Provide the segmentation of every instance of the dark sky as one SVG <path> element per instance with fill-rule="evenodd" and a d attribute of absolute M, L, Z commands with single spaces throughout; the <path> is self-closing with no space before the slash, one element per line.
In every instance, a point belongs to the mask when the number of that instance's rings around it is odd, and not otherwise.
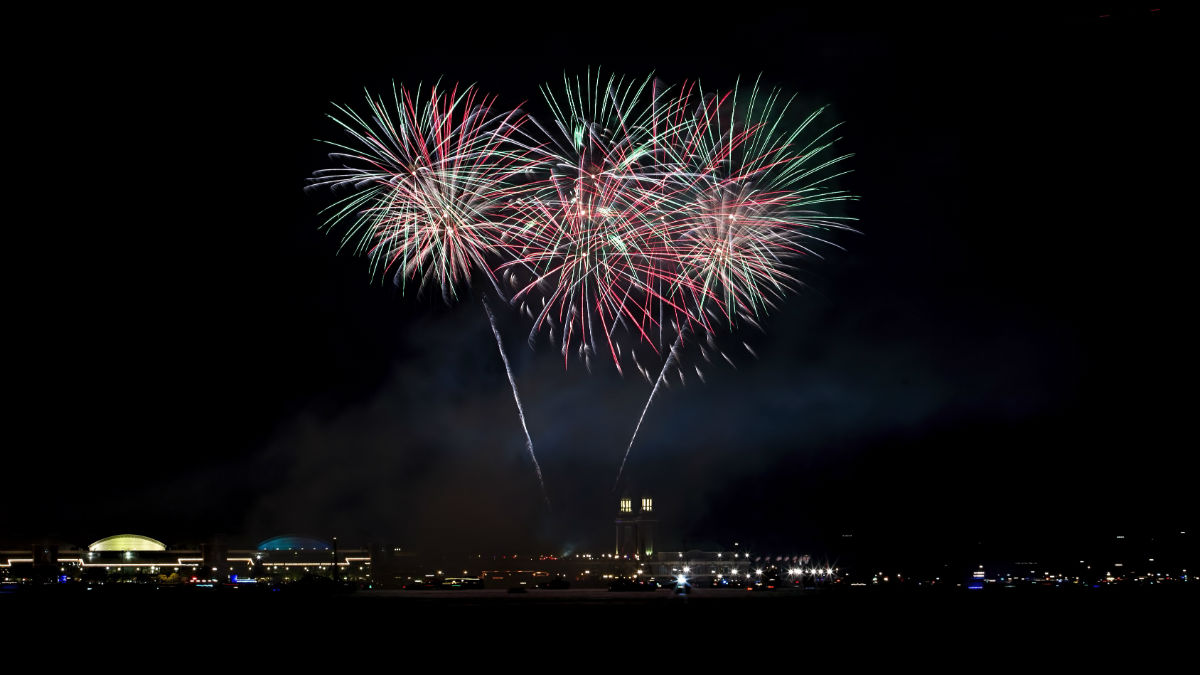
<path fill-rule="evenodd" d="M 997 8 L 973 14 L 838 15 L 817 13 L 534 15 L 333 15 L 315 16 L 163 16 L 157 31 L 134 29 L 133 17 L 99 14 L 67 27 L 41 28 L 8 77 L 8 122 L 8 389 L 5 487 L 0 494 L 0 540 L 53 536 L 78 544 L 127 530 L 179 542 L 219 533 L 249 543 L 282 532 L 469 550 L 606 550 L 611 544 L 612 480 L 649 385 L 603 368 L 566 370 L 547 344 L 526 347 L 527 322 L 505 310 L 499 314 L 554 508 L 542 506 L 505 378 L 476 293 L 454 306 L 372 281 L 364 259 L 337 254 L 337 240 L 318 230 L 328 194 L 303 192 L 306 176 L 329 164 L 315 138 L 334 138 L 331 102 L 359 104 L 362 90 L 443 79 L 477 83 L 505 104 L 544 114 L 537 85 L 594 67 L 670 81 L 699 77 L 719 87 L 758 73 L 845 122 L 839 148 L 855 154 L 843 186 L 863 198 L 848 209 L 862 229 L 801 273 L 805 283 L 756 331 L 740 333 L 760 358 L 738 349 L 737 368 L 711 367 L 707 382 L 669 389 L 653 406 L 631 460 L 630 477 L 657 500 L 666 546 L 751 546 L 834 551 L 845 532 L 892 551 L 946 549 L 983 539 L 1036 548 L 1090 532 L 1183 524 L 1194 477 L 1190 433 L 1196 367 L 1189 252 L 1181 237 L 1191 219 L 1176 205 L 1191 154 L 1183 150 L 1181 92 L 1192 79 L 1176 56 L 1186 27 L 1170 11 L 1122 10 L 1053 15 Z"/>

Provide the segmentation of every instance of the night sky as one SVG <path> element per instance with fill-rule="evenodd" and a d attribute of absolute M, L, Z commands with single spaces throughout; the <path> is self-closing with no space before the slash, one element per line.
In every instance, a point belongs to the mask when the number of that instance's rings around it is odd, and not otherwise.
<path fill-rule="evenodd" d="M 545 118 L 538 85 L 593 67 L 671 82 L 698 77 L 718 87 L 758 74 L 845 122 L 837 148 L 855 154 L 842 186 L 863 198 L 847 207 L 862 234 L 843 233 L 800 273 L 805 285 L 762 324 L 727 340 L 738 369 L 720 366 L 662 393 L 650 412 L 628 468 L 633 484 L 655 497 L 665 549 L 742 546 L 836 553 L 850 532 L 865 546 L 904 555 L 952 551 L 986 540 L 1019 553 L 1125 528 L 1168 529 L 1194 521 L 1192 424 L 1196 365 L 1186 212 L 1176 205 L 1190 159 L 1182 135 L 1181 88 L 1193 79 L 1176 56 L 1184 28 L 1171 13 L 1131 10 L 1053 15 L 997 8 L 975 14 L 858 16 L 747 11 L 746 15 L 571 15 L 333 15 L 318 16 L 173 16 L 146 33 L 118 14 L 82 18 L 68 28 L 31 27 L 38 45 L 10 65 L 8 94 L 7 415 L 0 540 L 19 543 L 46 536 L 80 544 L 117 532 L 138 532 L 175 544 L 219 534 L 248 544 L 285 531 L 423 549 L 560 552 L 610 550 L 614 473 L 650 385 L 606 367 L 566 369 L 549 344 L 525 345 L 530 323 L 502 307 L 499 316 L 554 509 L 542 504 L 501 364 L 475 290 L 455 306 L 371 279 L 365 259 L 337 253 L 338 239 L 319 230 L 329 194 L 302 190 L 314 170 L 331 165 L 317 139 L 336 139 L 331 101 L 360 106 L 363 91 L 439 79 L 472 83 Z"/>

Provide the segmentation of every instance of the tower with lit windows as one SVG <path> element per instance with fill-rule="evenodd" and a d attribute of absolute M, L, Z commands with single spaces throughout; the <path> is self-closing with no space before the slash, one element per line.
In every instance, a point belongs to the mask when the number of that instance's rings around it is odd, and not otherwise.
<path fill-rule="evenodd" d="M 618 512 L 615 520 L 616 536 L 615 552 L 618 557 L 634 557 L 645 558 L 653 555 L 656 520 L 651 497 L 643 495 L 638 503 L 626 494 L 619 499 Z"/>

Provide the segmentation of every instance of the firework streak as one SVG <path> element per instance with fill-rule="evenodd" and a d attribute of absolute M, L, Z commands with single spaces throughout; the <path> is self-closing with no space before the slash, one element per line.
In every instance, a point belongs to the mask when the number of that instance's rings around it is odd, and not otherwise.
<path fill-rule="evenodd" d="M 351 144 L 329 143 L 338 149 L 329 156 L 343 166 L 317 171 L 310 185 L 351 192 L 328 208 L 328 228 L 347 222 L 342 246 L 353 244 L 356 251 L 369 255 L 373 272 L 404 288 L 409 278 L 420 278 L 420 288 L 436 284 L 447 303 L 457 296 L 456 287 L 478 270 L 501 293 L 487 258 L 492 255 L 504 230 L 504 207 L 520 190 L 512 179 L 532 166 L 532 159 L 506 139 L 521 126 L 521 115 L 514 111 L 492 113 L 493 101 L 468 87 L 460 92 L 456 85 L 447 93 L 435 84 L 424 101 L 418 92 L 393 87 L 391 106 L 367 94 L 368 118 L 347 107 L 337 106 L 342 116 L 330 116 L 350 136 Z M 484 298 L 483 304 L 513 392 L 528 451 L 545 501 L 550 504 L 515 381 L 492 311 Z"/>
<path fill-rule="evenodd" d="M 504 364 L 507 376 L 511 386 L 520 421 L 526 437 L 526 446 L 533 464 L 545 502 L 549 506 L 550 502 L 546 489 L 541 469 L 534 452 L 532 439 L 526 421 L 524 410 L 506 352 L 504 350 L 501 337 L 495 322 L 495 318 L 487 301 L 486 292 L 481 299 L 493 332 L 501 358 Z"/>
<path fill-rule="evenodd" d="M 654 384 L 636 424 L 632 435 L 620 465 L 613 489 L 614 491 L 618 489 L 624 468 L 643 421 L 650 406 L 661 385 L 665 382 L 667 372 L 676 356 L 682 338 L 677 338 Z"/>

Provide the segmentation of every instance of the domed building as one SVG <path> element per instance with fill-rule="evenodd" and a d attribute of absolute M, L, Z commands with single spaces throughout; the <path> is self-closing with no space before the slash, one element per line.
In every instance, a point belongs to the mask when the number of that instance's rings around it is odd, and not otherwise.
<path fill-rule="evenodd" d="M 342 581 L 368 582 L 372 580 L 371 553 L 365 548 L 340 549 L 336 544 L 301 535 L 282 535 L 265 540 L 253 547 L 232 547 L 221 541 L 170 547 L 160 540 L 145 535 L 125 533 L 101 538 L 84 547 L 64 545 L 38 545 L 21 550 L 0 550 L 0 581 L 18 581 L 42 583 L 48 580 L 97 582 L 188 583 L 212 586 L 216 584 L 252 584 L 260 582 L 288 582 L 310 575 L 335 576 Z"/>
<path fill-rule="evenodd" d="M 116 551 L 121 552 L 166 551 L 166 545 L 155 539 L 141 535 L 127 534 L 111 535 L 96 541 L 88 546 L 89 552 L 103 552 Z"/>
<path fill-rule="evenodd" d="M 331 544 L 314 538 L 296 535 L 282 535 L 260 542 L 256 549 L 260 551 L 299 551 L 303 550 L 320 551 L 328 551 L 334 549 Z"/>
<path fill-rule="evenodd" d="M 91 580 L 118 579 L 123 580 L 168 577 L 179 579 L 194 577 L 204 560 L 201 550 L 191 549 L 170 549 L 165 543 L 149 536 L 125 533 L 113 535 L 96 540 L 87 546 L 87 553 L 77 561 L 82 575 Z M 59 563 L 74 562 L 65 556 L 59 556 Z"/>

